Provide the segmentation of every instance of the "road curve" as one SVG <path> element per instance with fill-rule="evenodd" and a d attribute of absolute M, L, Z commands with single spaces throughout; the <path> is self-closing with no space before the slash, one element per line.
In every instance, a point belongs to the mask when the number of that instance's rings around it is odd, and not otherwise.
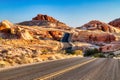
<path fill-rule="evenodd" d="M 110 59 L 101 58 L 101 59 L 90 58 L 86 58 L 74 57 L 76 58 L 72 58 L 66 59 L 53 61 L 41 63 L 39 63 L 31 65 L 20 67 L 9 69 L 4 70 L 0 70 L 0 80 L 120 80 L 120 75 L 119 77 L 120 71 L 120 60 Z"/>

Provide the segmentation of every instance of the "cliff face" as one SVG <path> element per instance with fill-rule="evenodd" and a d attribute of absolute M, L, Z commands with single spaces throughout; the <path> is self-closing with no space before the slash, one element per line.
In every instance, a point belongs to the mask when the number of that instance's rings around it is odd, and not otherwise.
<path fill-rule="evenodd" d="M 111 25 L 115 27 L 120 28 L 120 18 L 114 20 L 110 22 L 109 21 L 109 25 Z"/>
<path fill-rule="evenodd" d="M 115 33 L 119 33 L 120 31 L 120 30 L 106 23 L 95 20 L 91 21 L 82 26 L 77 28 L 77 29 L 90 30 L 98 30 L 106 32 Z"/>
<path fill-rule="evenodd" d="M 49 28 L 47 27 L 51 28 L 55 28 L 64 29 L 68 29 L 69 28 L 66 24 L 59 21 L 54 18 L 47 15 L 38 14 L 37 16 L 30 21 L 25 21 L 17 24 L 21 25 L 32 26 L 37 26 L 46 27 Z"/>

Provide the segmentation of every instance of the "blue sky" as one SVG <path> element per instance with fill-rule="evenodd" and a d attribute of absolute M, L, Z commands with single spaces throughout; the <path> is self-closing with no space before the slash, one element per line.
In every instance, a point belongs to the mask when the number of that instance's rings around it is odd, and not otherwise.
<path fill-rule="evenodd" d="M 20 22 L 28 20 L 30 20 L 38 14 L 46 14 L 50 16 L 52 16 L 60 21 L 61 21 L 69 25 L 69 26 L 76 27 L 80 26 L 86 23 L 91 20 L 99 20 L 104 22 L 108 22 L 117 18 L 120 18 L 120 0 L 1 0 L 0 3 L 0 21 L 7 19 L 8 20 L 14 23 Z"/>

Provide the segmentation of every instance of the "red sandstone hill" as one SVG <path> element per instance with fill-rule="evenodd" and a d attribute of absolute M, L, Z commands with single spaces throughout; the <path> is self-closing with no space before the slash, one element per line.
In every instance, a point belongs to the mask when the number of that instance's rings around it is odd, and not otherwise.
<path fill-rule="evenodd" d="M 80 27 L 77 27 L 77 29 L 88 30 L 100 30 L 106 32 L 115 33 L 119 33 L 120 31 L 120 30 L 108 24 L 97 20 L 92 20 L 94 21 L 91 21 L 87 23 Z"/>
<path fill-rule="evenodd" d="M 109 25 L 111 25 L 115 27 L 120 28 L 120 18 L 114 20 L 110 22 L 109 21 Z"/>
<path fill-rule="evenodd" d="M 21 25 L 32 26 L 37 26 L 48 27 L 57 28 L 64 29 L 68 29 L 69 28 L 65 23 L 61 22 L 54 18 L 47 15 L 45 15 L 39 14 L 30 21 L 25 21 L 17 24 Z"/>
<path fill-rule="evenodd" d="M 44 20 L 49 21 L 54 23 L 55 22 L 59 22 L 59 21 L 52 17 L 47 15 L 38 14 L 37 16 L 32 19 L 33 20 Z"/>

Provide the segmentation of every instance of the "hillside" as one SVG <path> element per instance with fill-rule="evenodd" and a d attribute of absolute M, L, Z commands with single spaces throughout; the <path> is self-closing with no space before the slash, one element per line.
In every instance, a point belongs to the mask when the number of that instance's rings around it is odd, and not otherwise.
<path fill-rule="evenodd" d="M 110 22 L 109 21 L 109 25 L 111 25 L 117 28 L 120 28 L 120 18 L 114 20 Z"/>
<path fill-rule="evenodd" d="M 84 39 L 81 41 L 84 41 L 99 45 L 102 45 L 99 49 L 104 52 L 108 52 L 108 53 L 112 51 L 116 51 L 119 50 L 119 45 L 120 47 L 119 41 L 120 43 L 120 38 L 119 33 L 120 35 L 120 29 L 114 25 L 115 22 L 115 24 L 119 22 L 119 19 L 118 19 L 114 21 L 109 23 L 109 24 L 96 20 L 93 20 L 87 23 L 80 27 L 76 27 L 78 28 L 76 29 L 85 30 L 84 33 L 79 33 L 75 40 L 80 40 L 80 38 Z M 84 36 L 84 38 L 83 38 L 80 36 Z M 113 43 L 111 42 L 115 42 L 115 44 Z"/>
<path fill-rule="evenodd" d="M 106 23 L 96 20 L 93 20 L 89 22 L 80 27 L 77 27 L 77 29 L 88 30 L 98 30 L 106 32 L 115 33 L 120 33 L 120 29 L 118 29 L 115 27 Z"/>
<path fill-rule="evenodd" d="M 86 50 L 96 49 L 102 52 L 106 52 L 105 53 L 112 51 L 116 51 L 120 49 L 120 43 L 119 45 L 120 39 L 119 35 L 120 30 L 117 28 L 106 23 L 98 21 L 91 21 L 88 23 L 87 23 L 80 27 L 76 28 L 72 28 L 66 25 L 66 24 L 59 21 L 49 16 L 40 14 L 38 15 L 30 21 L 26 21 L 21 23 L 14 24 L 10 22 L 7 20 L 0 22 L 0 67 L 10 66 L 14 66 L 16 65 L 32 63 L 37 62 L 45 61 L 49 60 L 53 60 L 71 57 L 74 57 L 74 55 L 79 55 L 84 56 Z M 61 40 L 66 33 L 70 35 L 68 42 L 61 42 Z M 54 26 L 50 24 L 55 24 Z M 71 47 L 71 50 L 67 50 L 70 49 Z"/>
<path fill-rule="evenodd" d="M 31 20 L 29 21 L 25 21 L 17 24 L 21 25 L 32 26 L 36 26 L 47 27 L 47 28 L 51 27 L 61 29 L 69 29 L 69 25 L 68 27 L 65 23 L 61 22 L 54 18 L 50 16 L 41 14 L 39 14 Z"/>

